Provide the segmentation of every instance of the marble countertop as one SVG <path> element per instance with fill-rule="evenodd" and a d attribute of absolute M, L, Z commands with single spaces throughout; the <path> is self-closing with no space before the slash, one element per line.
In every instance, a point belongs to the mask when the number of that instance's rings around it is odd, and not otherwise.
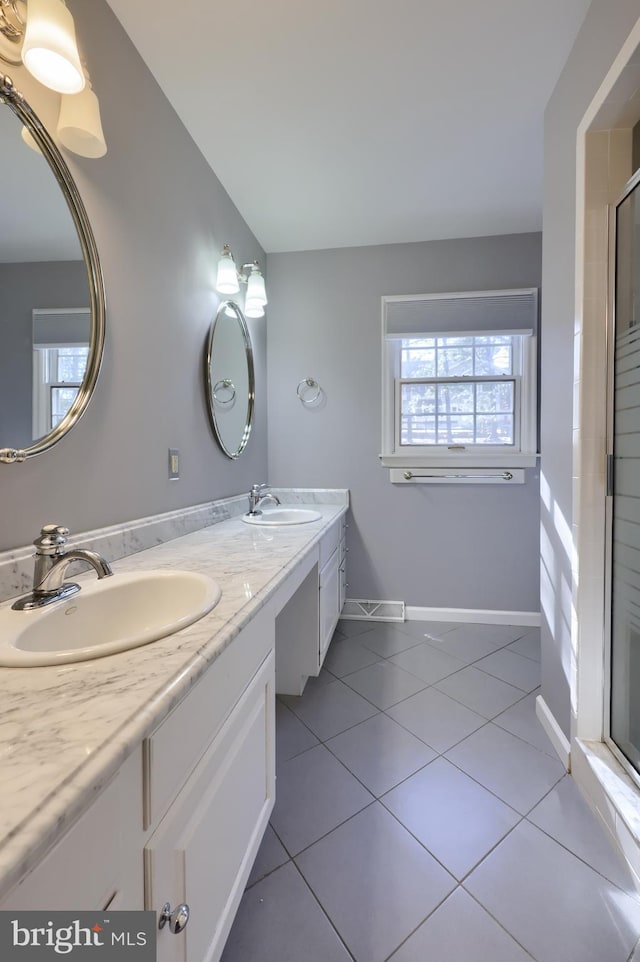
<path fill-rule="evenodd" d="M 44 668 L 0 668 L 0 767 L 0 898 L 36 863 L 77 818 L 134 749 L 157 726 L 320 539 L 330 525 L 347 511 L 347 504 L 312 504 L 322 515 L 321 521 L 275 528 L 249 525 L 234 517 L 114 562 L 114 573 L 147 569 L 179 568 L 204 572 L 219 582 L 223 594 L 215 608 L 198 622 L 172 635 L 131 651 L 75 664 Z"/>

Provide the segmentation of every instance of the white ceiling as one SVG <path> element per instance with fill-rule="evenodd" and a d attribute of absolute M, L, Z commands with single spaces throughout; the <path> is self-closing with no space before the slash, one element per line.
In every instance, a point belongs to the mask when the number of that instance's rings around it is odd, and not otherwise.
<path fill-rule="evenodd" d="M 281 0 L 226 2 L 203 0 L 107 0 L 221 182 L 267 252 L 388 243 L 540 230 L 541 226 L 543 147 L 543 112 L 591 0 Z"/>

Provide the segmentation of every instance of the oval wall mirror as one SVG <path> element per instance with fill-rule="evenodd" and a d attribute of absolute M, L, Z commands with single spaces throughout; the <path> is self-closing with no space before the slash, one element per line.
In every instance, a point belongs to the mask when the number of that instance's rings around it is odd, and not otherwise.
<path fill-rule="evenodd" d="M 6 76 L 0 75 L 0 134 L 5 182 L 0 201 L 0 419 L 0 462 L 15 463 L 42 453 L 60 440 L 80 418 L 89 403 L 101 365 L 105 326 L 105 301 L 103 280 L 95 241 L 82 200 L 65 161 L 39 118 Z"/>
<path fill-rule="evenodd" d="M 232 301 L 223 301 L 210 328 L 207 344 L 205 371 L 208 407 L 215 436 L 222 450 L 229 458 L 236 459 L 246 447 L 249 437 L 253 418 L 255 383 L 252 345 L 246 321 L 238 305 Z"/>

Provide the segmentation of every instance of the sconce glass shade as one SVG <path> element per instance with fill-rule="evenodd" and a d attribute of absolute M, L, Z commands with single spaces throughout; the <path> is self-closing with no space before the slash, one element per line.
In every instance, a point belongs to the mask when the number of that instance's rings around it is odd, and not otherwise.
<path fill-rule="evenodd" d="M 264 279 L 258 267 L 253 264 L 247 283 L 247 291 L 245 301 L 245 314 L 250 317 L 262 317 L 264 314 L 264 307 L 267 302 L 266 292 Z"/>
<path fill-rule="evenodd" d="M 69 150 L 81 156 L 94 159 L 105 156 L 107 148 L 101 123 L 98 99 L 89 82 L 79 94 L 62 95 L 57 130 L 57 136 L 61 144 Z"/>
<path fill-rule="evenodd" d="M 27 21 L 22 51 L 22 58 L 26 67 L 33 76 L 44 85 L 60 93 L 79 93 L 85 87 L 85 76 L 81 65 L 76 42 L 74 21 L 71 14 L 61 0 L 28 0 Z"/>
<path fill-rule="evenodd" d="M 36 141 L 27 127 L 23 125 L 21 131 L 21 137 L 24 143 L 35 152 L 42 154 L 42 152 L 39 146 Z"/>
<path fill-rule="evenodd" d="M 263 305 L 257 301 L 245 300 L 245 304 L 244 313 L 246 317 L 253 318 L 258 318 L 263 317 L 265 313 Z"/>
<path fill-rule="evenodd" d="M 224 250 L 221 258 L 218 263 L 217 271 L 216 288 L 219 293 L 226 294 L 234 294 L 240 291 L 236 266 L 230 251 Z"/>

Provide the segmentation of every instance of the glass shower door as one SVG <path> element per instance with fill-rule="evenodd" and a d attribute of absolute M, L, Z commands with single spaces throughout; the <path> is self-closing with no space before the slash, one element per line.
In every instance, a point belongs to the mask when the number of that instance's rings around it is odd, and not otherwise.
<path fill-rule="evenodd" d="M 629 183 L 624 197 L 616 208 L 615 231 L 615 318 L 612 349 L 612 443 L 613 457 L 609 458 L 609 492 L 612 496 L 611 514 L 610 709 L 610 737 L 634 768 L 640 773 L 640 205 L 640 174 Z"/>

